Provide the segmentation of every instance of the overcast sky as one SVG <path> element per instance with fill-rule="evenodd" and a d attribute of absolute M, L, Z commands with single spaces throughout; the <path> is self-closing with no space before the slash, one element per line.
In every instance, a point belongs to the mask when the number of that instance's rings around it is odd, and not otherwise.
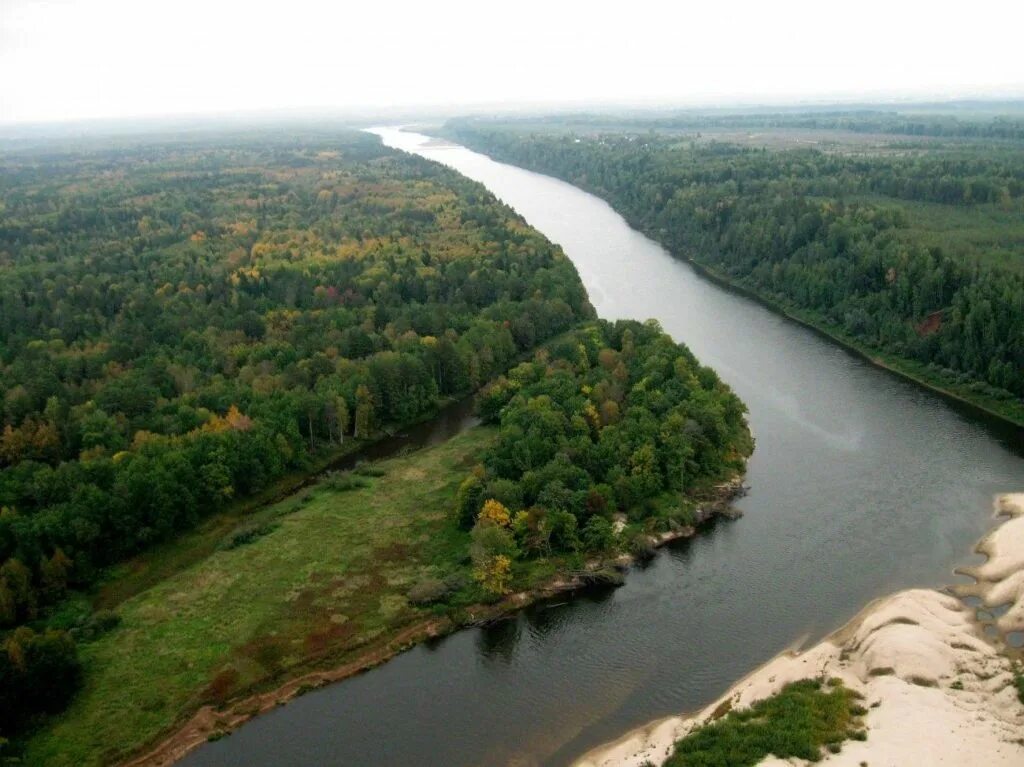
<path fill-rule="evenodd" d="M 779 100 L 895 96 L 1024 95 L 1024 0 L 894 0 L 729 2 L 554 0 L 461 1 L 297 0 L 0 0 L 0 122 L 224 112 L 255 109 L 500 103 L 662 101 L 684 103 L 774 102 Z"/>

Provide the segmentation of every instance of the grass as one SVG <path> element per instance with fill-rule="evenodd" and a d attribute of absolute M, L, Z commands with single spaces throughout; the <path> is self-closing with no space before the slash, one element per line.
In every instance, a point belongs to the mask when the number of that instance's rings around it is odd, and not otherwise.
<path fill-rule="evenodd" d="M 343 447 L 324 451 L 315 458 L 312 465 L 306 470 L 292 472 L 282 477 L 260 492 L 234 502 L 223 511 L 206 519 L 196 528 L 133 557 L 109 569 L 92 600 L 97 608 L 112 608 L 157 584 L 176 573 L 204 559 L 221 546 L 226 536 L 236 530 L 241 523 L 250 524 L 277 500 L 287 496 L 306 483 L 311 474 L 315 474 L 340 458 L 366 446 L 366 441 L 349 439 Z"/>
<path fill-rule="evenodd" d="M 975 262 L 994 268 L 1024 274 L 1024 203 L 1019 198 L 1007 204 L 952 205 L 915 201 L 879 196 L 868 196 L 851 199 L 904 211 L 907 224 L 896 231 L 904 243 L 940 248 L 947 254 L 962 261 Z"/>
<path fill-rule="evenodd" d="M 845 687 L 837 680 L 824 681 L 808 679 L 789 684 L 775 695 L 759 702 L 747 709 L 728 711 L 715 721 L 700 728 L 676 743 L 675 750 L 665 767 L 752 767 L 770 755 L 783 759 L 797 758 L 813 761 L 819 760 L 825 752 L 838 753 L 844 740 L 851 738 L 862 740 L 866 737 L 860 717 L 866 712 L 858 703 L 859 695 Z"/>
<path fill-rule="evenodd" d="M 117 608 L 120 624 L 80 647 L 86 675 L 84 688 L 69 708 L 27 741 L 25 755 L 28 764 L 89 766 L 117 762 L 159 738 L 204 703 L 218 703 L 254 688 L 267 687 L 312 666 L 345 662 L 367 645 L 446 608 L 412 606 L 406 595 L 422 580 L 469 573 L 465 555 L 468 535 L 456 528 L 447 515 L 459 483 L 495 431 L 480 426 L 435 447 L 385 461 L 354 479 L 337 476 L 247 516 L 243 530 L 258 531 L 235 545 L 237 531 L 217 528 L 191 537 L 204 555 L 189 566 L 122 600 Z M 155 556 L 161 571 L 196 556 L 184 541 Z M 467 602 L 477 595 L 467 592 L 456 596 Z"/>

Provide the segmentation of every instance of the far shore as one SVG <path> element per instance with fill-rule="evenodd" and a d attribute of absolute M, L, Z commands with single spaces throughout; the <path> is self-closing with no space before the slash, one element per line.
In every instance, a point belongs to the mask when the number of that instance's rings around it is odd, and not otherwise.
<path fill-rule="evenodd" d="M 996 514 L 1009 518 L 977 544 L 976 551 L 988 557 L 983 565 L 961 570 L 977 582 L 947 590 L 913 589 L 875 600 L 841 628 L 808 650 L 783 652 L 733 685 L 725 694 L 696 713 L 658 719 L 583 755 L 573 767 L 636 767 L 664 764 L 678 739 L 734 708 L 744 708 L 777 692 L 788 682 L 817 677 L 837 677 L 865 697 L 868 740 L 844 742 L 841 753 L 824 755 L 823 764 L 882 767 L 912 764 L 941 764 L 953 767 L 1009 767 L 1024 764 L 1024 709 L 1014 685 L 1014 650 L 1004 642 L 1008 633 L 1024 631 L 1024 493 L 1011 493 L 996 498 Z M 986 607 L 1011 606 L 992 623 L 984 625 L 959 597 L 977 596 Z M 794 764 L 769 758 L 761 764 L 777 767 Z M 986 635 L 986 625 L 995 625 L 996 638 Z"/>

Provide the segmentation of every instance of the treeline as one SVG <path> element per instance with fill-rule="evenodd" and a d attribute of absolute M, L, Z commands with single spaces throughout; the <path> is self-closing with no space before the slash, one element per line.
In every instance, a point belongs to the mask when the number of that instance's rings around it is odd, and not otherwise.
<path fill-rule="evenodd" d="M 986 148 L 893 156 L 845 156 L 810 150 L 770 151 L 715 144 L 687 144 L 652 134 L 585 137 L 517 133 L 461 122 L 450 125 L 451 135 L 498 158 L 563 178 L 607 198 L 636 225 L 675 250 L 768 298 L 812 315 L 822 325 L 869 347 L 920 363 L 930 375 L 1018 411 L 1024 393 L 1024 278 L 1015 272 L 987 267 L 915 241 L 912 208 L 856 197 L 868 192 L 916 200 L 936 200 L 973 208 L 998 200 L 1019 212 L 1024 179 L 1024 154 Z"/>
<path fill-rule="evenodd" d="M 696 133 L 702 131 L 728 130 L 839 131 L 909 138 L 992 139 L 1015 142 L 1024 140 L 1024 119 L 1020 102 L 983 104 L 959 109 L 957 114 L 949 114 L 957 108 L 952 105 L 922 105 L 914 112 L 865 108 L 830 108 L 813 111 L 752 111 L 744 113 L 726 113 L 691 111 L 655 116 L 649 113 L 639 116 L 599 114 L 563 114 L 547 117 L 527 117 L 509 123 L 518 128 L 570 129 L 578 132 L 667 131 Z M 1014 113 L 992 116 L 988 112 L 1002 108 L 1009 108 Z"/>
<path fill-rule="evenodd" d="M 233 499 L 255 492 L 287 471 L 305 468 L 316 451 L 431 414 L 443 398 L 466 394 L 509 367 L 520 353 L 594 315 L 579 279 L 568 258 L 478 185 L 432 163 L 385 149 L 373 136 L 346 133 L 302 141 L 260 136 L 0 154 L 0 629 L 44 624 L 45 606 L 92 582 L 101 568 L 182 531 Z M 0 700 L 0 731 L 6 731 L 52 705 L 35 704 L 33 658 L 51 655 L 16 649 L 40 643 L 20 629 L 4 640 L 11 665 L 0 664 L 5 695 L 23 703 L 18 717 Z M 56 686 L 75 677 L 61 670 Z"/>
<path fill-rule="evenodd" d="M 684 345 L 674 343 L 654 322 L 621 321 L 613 324 L 601 321 L 589 324 L 544 347 L 531 362 L 523 362 L 485 388 L 477 403 L 483 420 L 500 425 L 497 441 L 458 490 L 457 512 L 461 526 L 472 529 L 472 555 L 478 580 L 492 593 L 505 593 L 518 560 L 577 552 L 607 552 L 630 547 L 627 530 L 644 535 L 653 527 L 691 524 L 692 506 L 686 505 L 686 494 L 742 471 L 753 444 L 746 424 L 744 405 L 710 368 L 702 367 Z M 613 515 L 625 514 L 618 527 Z"/>

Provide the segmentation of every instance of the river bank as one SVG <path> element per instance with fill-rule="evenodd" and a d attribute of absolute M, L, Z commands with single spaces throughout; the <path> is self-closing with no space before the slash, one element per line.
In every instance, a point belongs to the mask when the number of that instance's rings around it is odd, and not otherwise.
<path fill-rule="evenodd" d="M 1017 401 L 1006 402 L 972 392 L 965 386 L 955 386 L 930 374 L 919 363 L 875 350 L 842 333 L 808 312 L 775 299 L 734 280 L 721 272 L 695 259 L 691 254 L 677 255 L 691 265 L 698 273 L 722 287 L 757 302 L 769 309 L 809 329 L 867 362 L 892 374 L 930 391 L 951 402 L 970 411 L 972 415 L 991 419 L 1019 430 L 1024 428 L 1024 403 Z M 635 226 L 639 226 L 639 222 L 630 222 Z"/>
<path fill-rule="evenodd" d="M 507 619 L 532 605 L 595 587 L 620 585 L 628 568 L 647 553 L 677 540 L 694 537 L 700 528 L 718 517 L 734 519 L 738 514 L 729 503 L 746 491 L 740 476 L 717 485 L 702 494 L 695 517 L 695 524 L 649 536 L 647 543 L 650 548 L 636 554 L 623 554 L 613 558 L 589 560 L 581 570 L 561 571 L 533 588 L 511 594 L 494 604 L 480 604 L 461 609 L 456 614 L 435 617 L 413 623 L 368 645 L 357 655 L 334 667 L 315 669 L 290 678 L 273 688 L 259 691 L 221 706 L 203 705 L 169 735 L 141 755 L 122 762 L 125 767 L 162 767 L 172 764 L 205 743 L 225 737 L 249 720 L 289 702 L 313 690 L 360 674 L 423 642 L 443 637 L 466 628 L 491 624 Z"/>
<path fill-rule="evenodd" d="M 745 708 L 778 692 L 784 685 L 803 678 L 836 677 L 865 697 L 867 740 L 844 743 L 841 753 L 825 755 L 823 763 L 880 767 L 919 763 L 971 767 L 977 764 L 1014 766 L 1024 763 L 1024 708 L 1014 683 L 1016 653 L 1004 640 L 1010 633 L 1024 631 L 1024 493 L 1002 495 L 996 500 L 996 513 L 1009 518 L 979 543 L 975 551 L 989 557 L 983 565 L 961 570 L 977 582 L 943 591 L 922 589 L 906 590 L 873 602 L 847 624 L 810 649 L 783 653 L 732 686 L 727 692 L 695 714 L 670 717 L 650 723 L 582 756 L 573 767 L 635 767 L 664 764 L 677 740 L 732 709 Z M 978 598 L 985 607 L 1004 612 L 996 619 L 998 637 L 989 637 L 972 609 L 956 596 Z M 770 759 L 761 764 L 790 764 Z"/>

